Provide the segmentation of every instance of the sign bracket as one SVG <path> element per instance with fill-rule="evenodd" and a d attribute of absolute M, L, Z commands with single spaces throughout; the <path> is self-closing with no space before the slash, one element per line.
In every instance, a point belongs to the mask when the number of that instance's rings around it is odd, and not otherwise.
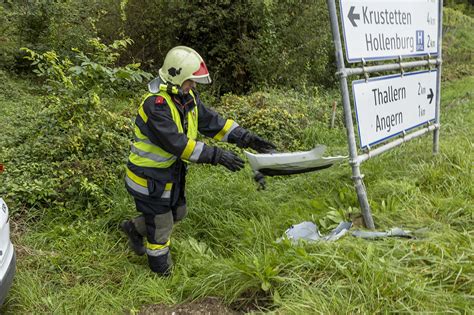
<path fill-rule="evenodd" d="M 366 147 L 366 153 L 369 159 L 372 157 L 371 154 L 371 147 L 372 146 L 368 145 Z"/>
<path fill-rule="evenodd" d="M 402 66 L 404 70 L 414 68 L 421 67 L 425 67 L 429 65 L 434 66 L 439 66 L 441 63 L 441 57 L 436 59 L 423 60 L 411 61 L 406 61 L 402 62 Z M 392 63 L 390 64 L 385 64 L 366 66 L 365 67 L 365 72 L 369 73 L 385 71 L 400 71 L 400 63 Z M 336 74 L 339 77 L 344 74 L 346 77 L 358 75 L 364 75 L 364 69 L 361 67 L 355 67 L 353 68 L 345 68 L 344 70 L 340 69 Z"/>
<path fill-rule="evenodd" d="M 402 59 L 402 55 L 399 55 L 398 61 L 399 59 L 399 64 L 401 75 L 402 78 L 404 75 L 404 71 L 405 73 L 403 66 Z"/>
<path fill-rule="evenodd" d="M 426 56 L 426 60 L 430 61 L 429 60 L 431 59 L 431 54 L 428 52 Z M 432 70 L 432 66 L 430 62 L 428 62 L 428 70 L 431 72 Z"/>
<path fill-rule="evenodd" d="M 366 83 L 367 81 L 368 83 L 369 77 L 369 75 L 367 71 L 366 70 L 366 63 L 365 58 L 362 58 L 362 68 Z"/>

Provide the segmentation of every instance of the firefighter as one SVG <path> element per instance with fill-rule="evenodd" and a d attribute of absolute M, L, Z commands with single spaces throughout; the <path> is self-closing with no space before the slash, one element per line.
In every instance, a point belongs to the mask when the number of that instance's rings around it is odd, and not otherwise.
<path fill-rule="evenodd" d="M 211 79 L 204 60 L 195 50 L 184 46 L 178 46 L 169 51 L 159 72 L 159 76 L 148 84 L 149 92 L 139 107 L 135 122 L 134 131 L 135 137 L 127 164 L 125 181 L 128 192 L 133 196 L 137 210 L 142 214 L 137 217 L 121 223 L 121 229 L 128 236 L 131 249 L 138 255 L 147 255 L 149 267 L 152 271 L 161 275 L 169 275 L 172 264 L 170 249 L 170 238 L 173 226 L 187 215 L 185 188 L 185 179 L 187 168 L 190 163 L 204 163 L 214 165 L 221 165 L 234 172 L 243 168 L 244 162 L 237 154 L 196 140 L 198 132 L 205 136 L 221 141 L 233 143 L 242 148 L 251 148 L 261 153 L 271 152 L 276 148 L 273 144 L 246 130 L 230 119 L 224 119 L 203 104 L 196 89 L 196 83 L 211 84 Z"/>

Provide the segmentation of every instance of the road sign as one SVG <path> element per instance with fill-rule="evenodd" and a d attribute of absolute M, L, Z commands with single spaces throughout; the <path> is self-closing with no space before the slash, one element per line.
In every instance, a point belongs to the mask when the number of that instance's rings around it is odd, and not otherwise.
<path fill-rule="evenodd" d="M 435 111 L 438 94 L 437 87 L 437 70 L 424 71 L 393 75 L 372 78 L 367 81 L 361 80 L 353 81 L 352 86 L 355 107 L 361 148 L 378 143 L 435 119 Z"/>
<path fill-rule="evenodd" d="M 351 62 L 359 62 L 363 59 L 368 60 L 389 59 L 393 58 L 425 55 L 437 55 L 439 51 L 439 33 L 440 11 L 439 0 L 340 0 L 340 6 L 347 60 Z"/>

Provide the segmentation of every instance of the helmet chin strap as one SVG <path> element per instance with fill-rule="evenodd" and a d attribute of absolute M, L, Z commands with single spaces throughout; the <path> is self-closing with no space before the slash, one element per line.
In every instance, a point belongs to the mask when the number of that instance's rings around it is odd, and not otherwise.
<path fill-rule="evenodd" d="M 181 96 L 184 94 L 181 88 L 168 82 L 164 82 L 160 77 L 158 77 L 149 82 L 148 87 L 149 92 L 154 93 L 158 93 L 161 91 L 167 92 L 169 94 L 173 94 Z"/>
<path fill-rule="evenodd" d="M 160 89 L 161 91 L 163 86 L 164 88 L 164 90 L 169 94 L 176 94 L 180 96 L 180 98 L 184 94 L 181 88 L 177 87 L 177 86 L 170 83 L 167 83 L 167 85 L 162 84 L 161 86 L 160 84 Z"/>

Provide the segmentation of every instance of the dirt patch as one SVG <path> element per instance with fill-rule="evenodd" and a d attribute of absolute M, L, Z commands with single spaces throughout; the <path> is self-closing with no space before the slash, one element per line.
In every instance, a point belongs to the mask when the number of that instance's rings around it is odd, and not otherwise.
<path fill-rule="evenodd" d="M 235 315 L 240 313 L 230 309 L 225 305 L 217 298 L 212 297 L 208 297 L 201 300 L 170 306 L 162 304 L 149 305 L 144 307 L 140 310 L 139 315 L 151 315 L 155 314 L 172 315 L 203 315 L 226 314 L 230 314 Z"/>
<path fill-rule="evenodd" d="M 365 227 L 362 215 L 360 214 L 355 214 L 355 213 L 350 215 L 350 219 L 352 222 L 352 228 L 363 228 Z"/>
<path fill-rule="evenodd" d="M 271 307 L 273 300 L 269 293 L 269 292 L 249 290 L 250 291 L 243 292 L 240 297 L 233 302 L 230 306 L 231 309 L 236 311 L 240 313 L 248 313 L 260 311 L 267 310 Z"/>

